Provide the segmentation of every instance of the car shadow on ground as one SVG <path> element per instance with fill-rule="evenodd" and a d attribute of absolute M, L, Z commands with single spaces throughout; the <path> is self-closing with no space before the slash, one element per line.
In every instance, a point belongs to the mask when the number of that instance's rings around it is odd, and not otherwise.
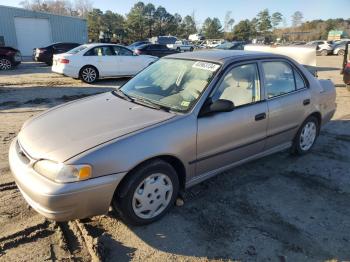
<path fill-rule="evenodd" d="M 87 85 L 88 86 L 70 87 L 34 87 L 22 88 L 10 87 L 8 88 L 4 87 L 0 87 L 0 110 L 8 110 L 24 108 L 47 108 L 61 104 L 67 102 L 81 98 L 105 92 L 113 91 L 116 87 L 102 87 Z"/>
<path fill-rule="evenodd" d="M 291 156 L 288 151 L 272 155 L 225 172 L 188 190 L 184 197 L 185 203 L 183 207 L 176 207 L 158 222 L 142 227 L 129 227 L 142 241 L 154 248 L 168 253 L 200 258 L 252 261 L 283 261 L 287 258 L 292 261 L 316 261 L 333 259 L 345 260 L 350 258 L 350 226 L 349 221 L 350 211 L 349 207 L 350 199 L 350 131 L 350 115 L 343 119 L 333 121 L 322 132 L 312 152 L 301 157 Z M 107 215 L 114 219 L 114 213 Z"/>

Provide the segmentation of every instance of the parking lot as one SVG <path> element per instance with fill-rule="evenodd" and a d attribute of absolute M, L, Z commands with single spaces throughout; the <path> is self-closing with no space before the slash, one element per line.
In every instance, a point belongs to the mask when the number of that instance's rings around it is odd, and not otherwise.
<path fill-rule="evenodd" d="M 293 157 L 286 151 L 235 168 L 192 188 L 184 194 L 184 206 L 175 207 L 160 221 L 144 227 L 129 227 L 122 223 L 112 211 L 105 215 L 82 220 L 59 223 L 47 220 L 28 206 L 16 186 L 10 172 L 7 158 L 9 145 L 20 129 L 24 121 L 50 107 L 86 96 L 109 91 L 127 81 L 127 79 L 108 79 L 89 85 L 77 80 L 51 73 L 50 67 L 27 60 L 14 70 L 0 73 L 0 261 L 99 261 L 167 261 L 176 259 L 182 261 L 232 260 L 251 261 L 350 261 L 350 93 L 342 83 L 340 74 L 341 56 L 318 57 L 319 78 L 331 79 L 337 87 L 337 111 L 331 122 L 323 129 L 317 142 L 311 153 L 302 157 Z"/>

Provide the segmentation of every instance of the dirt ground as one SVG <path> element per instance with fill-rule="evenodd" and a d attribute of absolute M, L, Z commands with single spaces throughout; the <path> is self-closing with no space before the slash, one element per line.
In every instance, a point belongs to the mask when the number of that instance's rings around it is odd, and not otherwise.
<path fill-rule="evenodd" d="M 107 91 L 123 83 L 125 79 L 104 80 L 92 85 L 86 85 L 76 80 L 50 73 L 50 69 L 42 64 L 27 62 L 14 71 L 0 73 L 0 261 L 172 261 L 205 261 L 209 260 L 228 261 L 350 261 L 350 93 L 342 84 L 339 73 L 341 61 L 340 57 L 318 57 L 319 78 L 330 78 L 337 86 L 337 111 L 333 119 L 323 130 L 312 152 L 302 157 L 293 157 L 286 151 L 235 168 L 190 189 L 184 196 L 185 204 L 181 207 L 175 207 L 160 221 L 144 227 L 127 227 L 112 213 L 83 220 L 60 223 L 46 220 L 27 205 L 14 183 L 8 164 L 8 149 L 11 139 L 15 137 L 24 121 L 30 117 L 52 106 L 84 96 Z"/>

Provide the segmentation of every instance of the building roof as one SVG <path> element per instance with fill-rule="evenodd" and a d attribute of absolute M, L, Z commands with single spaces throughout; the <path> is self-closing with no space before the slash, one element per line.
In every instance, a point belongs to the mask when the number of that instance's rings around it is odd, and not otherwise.
<path fill-rule="evenodd" d="M 11 9 L 24 11 L 33 13 L 37 13 L 42 14 L 54 16 L 67 17 L 75 19 L 85 20 L 86 21 L 88 19 L 76 16 L 65 15 L 52 13 L 43 11 L 38 11 L 22 8 L 10 6 L 0 5 L 0 8 L 7 9 Z"/>

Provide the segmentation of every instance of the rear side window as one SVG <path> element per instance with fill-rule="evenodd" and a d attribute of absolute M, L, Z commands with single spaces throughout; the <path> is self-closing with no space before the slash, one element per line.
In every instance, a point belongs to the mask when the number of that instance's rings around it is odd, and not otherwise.
<path fill-rule="evenodd" d="M 262 64 L 264 73 L 264 77 L 265 81 L 264 83 L 267 91 L 267 97 L 271 98 L 289 93 L 307 87 L 304 80 L 299 73 L 294 70 L 291 65 L 285 62 L 277 61 L 275 62 L 263 62 Z"/>
<path fill-rule="evenodd" d="M 284 62 L 263 62 L 263 67 L 265 79 L 265 87 L 267 90 L 267 94 L 268 98 L 270 98 L 285 94 L 291 92 L 295 90 L 295 85 L 294 80 L 293 71 L 290 65 Z"/>
<path fill-rule="evenodd" d="M 297 90 L 301 89 L 306 88 L 306 85 L 304 80 L 299 73 L 294 70 L 295 79 L 296 87 Z"/>
<path fill-rule="evenodd" d="M 91 49 L 85 53 L 85 56 L 110 56 L 115 55 L 111 48 L 108 46 L 100 46 Z"/>
<path fill-rule="evenodd" d="M 125 56 L 132 56 L 133 54 L 133 52 L 125 48 L 118 46 L 114 46 L 113 48 L 116 55 Z"/>

